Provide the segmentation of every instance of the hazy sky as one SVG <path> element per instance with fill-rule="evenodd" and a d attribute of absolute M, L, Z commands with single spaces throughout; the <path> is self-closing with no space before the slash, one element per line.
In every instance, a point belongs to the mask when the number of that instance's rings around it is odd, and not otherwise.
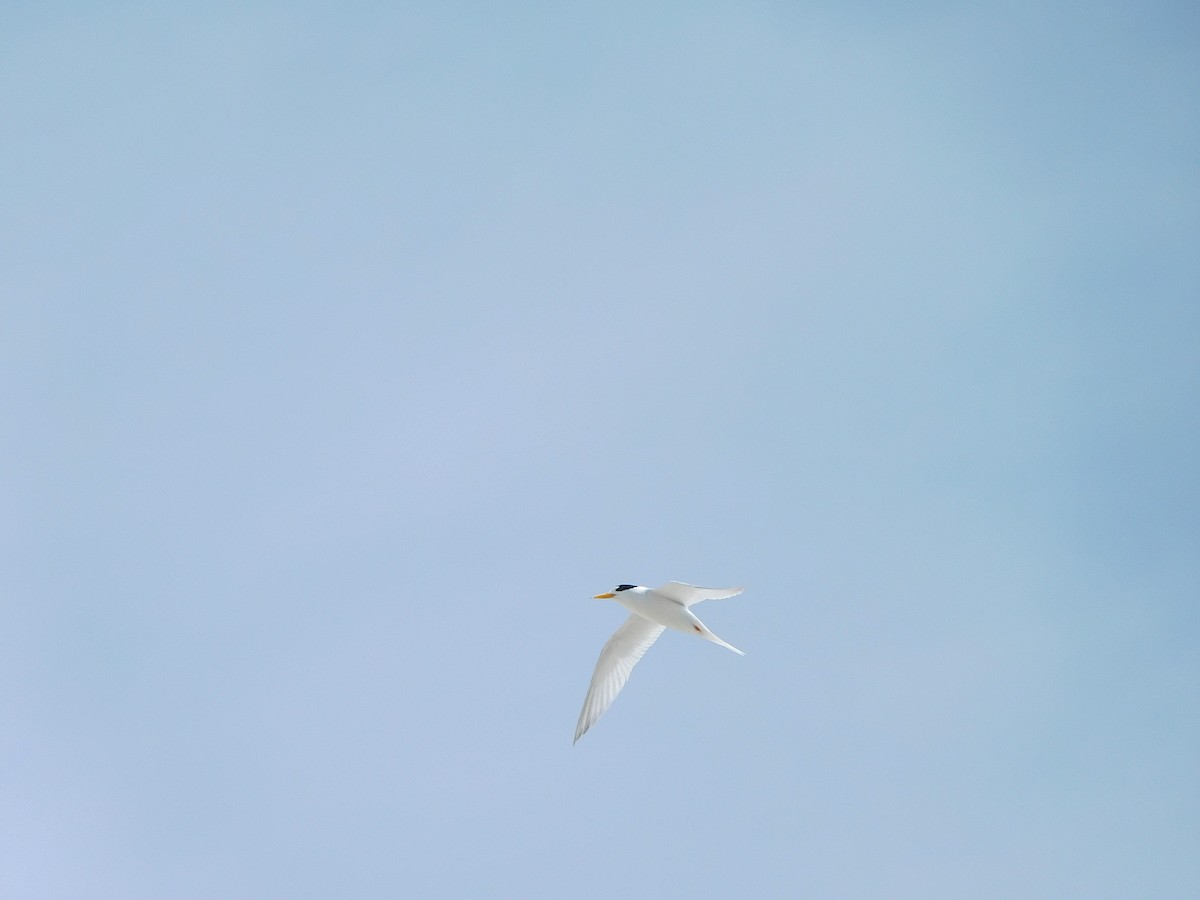
<path fill-rule="evenodd" d="M 1200 887 L 1200 17 L 1193 3 L 1125 2 L 983 6 L 825 3 L 351 4 L 25 4 L 0 16 L 0 517 L 3 534 L 0 639 L 0 893 L 12 898 L 781 897 L 848 898 L 1196 898 Z M 747 586 L 743 596 L 701 608 L 705 623 L 747 656 L 668 632 L 645 658 L 608 714 L 573 748 L 573 729 L 596 656 L 625 611 L 589 597 L 619 584 L 669 581 Z"/>

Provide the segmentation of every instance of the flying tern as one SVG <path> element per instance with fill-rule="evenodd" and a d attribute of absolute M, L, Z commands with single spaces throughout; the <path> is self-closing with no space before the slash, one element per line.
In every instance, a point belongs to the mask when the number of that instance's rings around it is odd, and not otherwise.
<path fill-rule="evenodd" d="M 741 655 L 745 654 L 710 631 L 691 611 L 691 607 L 705 600 L 725 599 L 740 594 L 744 588 L 708 588 L 673 581 L 654 589 L 637 585 L 621 584 L 612 591 L 595 595 L 595 599 L 612 599 L 631 611 L 631 615 L 616 631 L 602 649 L 582 708 L 574 738 L 575 743 L 604 714 L 626 683 L 634 666 L 666 628 L 701 637 Z"/>

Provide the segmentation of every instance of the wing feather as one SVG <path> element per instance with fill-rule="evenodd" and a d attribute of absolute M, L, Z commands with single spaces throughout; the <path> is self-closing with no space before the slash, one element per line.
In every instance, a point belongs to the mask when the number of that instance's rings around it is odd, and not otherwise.
<path fill-rule="evenodd" d="M 641 617 L 635 613 L 626 620 L 611 637 L 602 650 L 593 674 L 577 725 L 574 741 L 578 740 L 608 709 L 626 683 L 633 668 L 647 650 L 664 631 L 664 627 Z"/>
<path fill-rule="evenodd" d="M 679 582 L 673 581 L 655 589 L 654 592 L 683 605 L 689 607 L 705 600 L 711 600 L 726 599 L 740 594 L 744 589 L 740 587 L 730 588 L 706 588 Z"/>

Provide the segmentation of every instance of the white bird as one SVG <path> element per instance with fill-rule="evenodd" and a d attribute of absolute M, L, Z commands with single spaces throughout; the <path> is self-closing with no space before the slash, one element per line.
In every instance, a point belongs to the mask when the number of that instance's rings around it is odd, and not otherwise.
<path fill-rule="evenodd" d="M 612 592 L 595 595 L 595 599 L 613 599 L 631 611 L 631 615 L 612 636 L 602 649 L 582 708 L 574 738 L 575 743 L 604 714 L 626 683 L 634 666 L 666 628 L 697 635 L 739 654 L 745 654 L 715 635 L 690 611 L 690 607 L 702 601 L 728 598 L 740 594 L 744 588 L 708 588 L 672 581 L 655 589 L 622 583 Z"/>

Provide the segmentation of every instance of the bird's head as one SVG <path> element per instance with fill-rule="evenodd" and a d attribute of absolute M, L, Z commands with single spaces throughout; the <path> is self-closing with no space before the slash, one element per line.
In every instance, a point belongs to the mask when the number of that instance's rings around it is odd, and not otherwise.
<path fill-rule="evenodd" d="M 613 592 L 602 593 L 594 596 L 594 599 L 611 599 L 615 597 L 617 593 L 629 590 L 637 590 L 639 586 L 627 584 L 621 584 L 616 587 Z"/>

